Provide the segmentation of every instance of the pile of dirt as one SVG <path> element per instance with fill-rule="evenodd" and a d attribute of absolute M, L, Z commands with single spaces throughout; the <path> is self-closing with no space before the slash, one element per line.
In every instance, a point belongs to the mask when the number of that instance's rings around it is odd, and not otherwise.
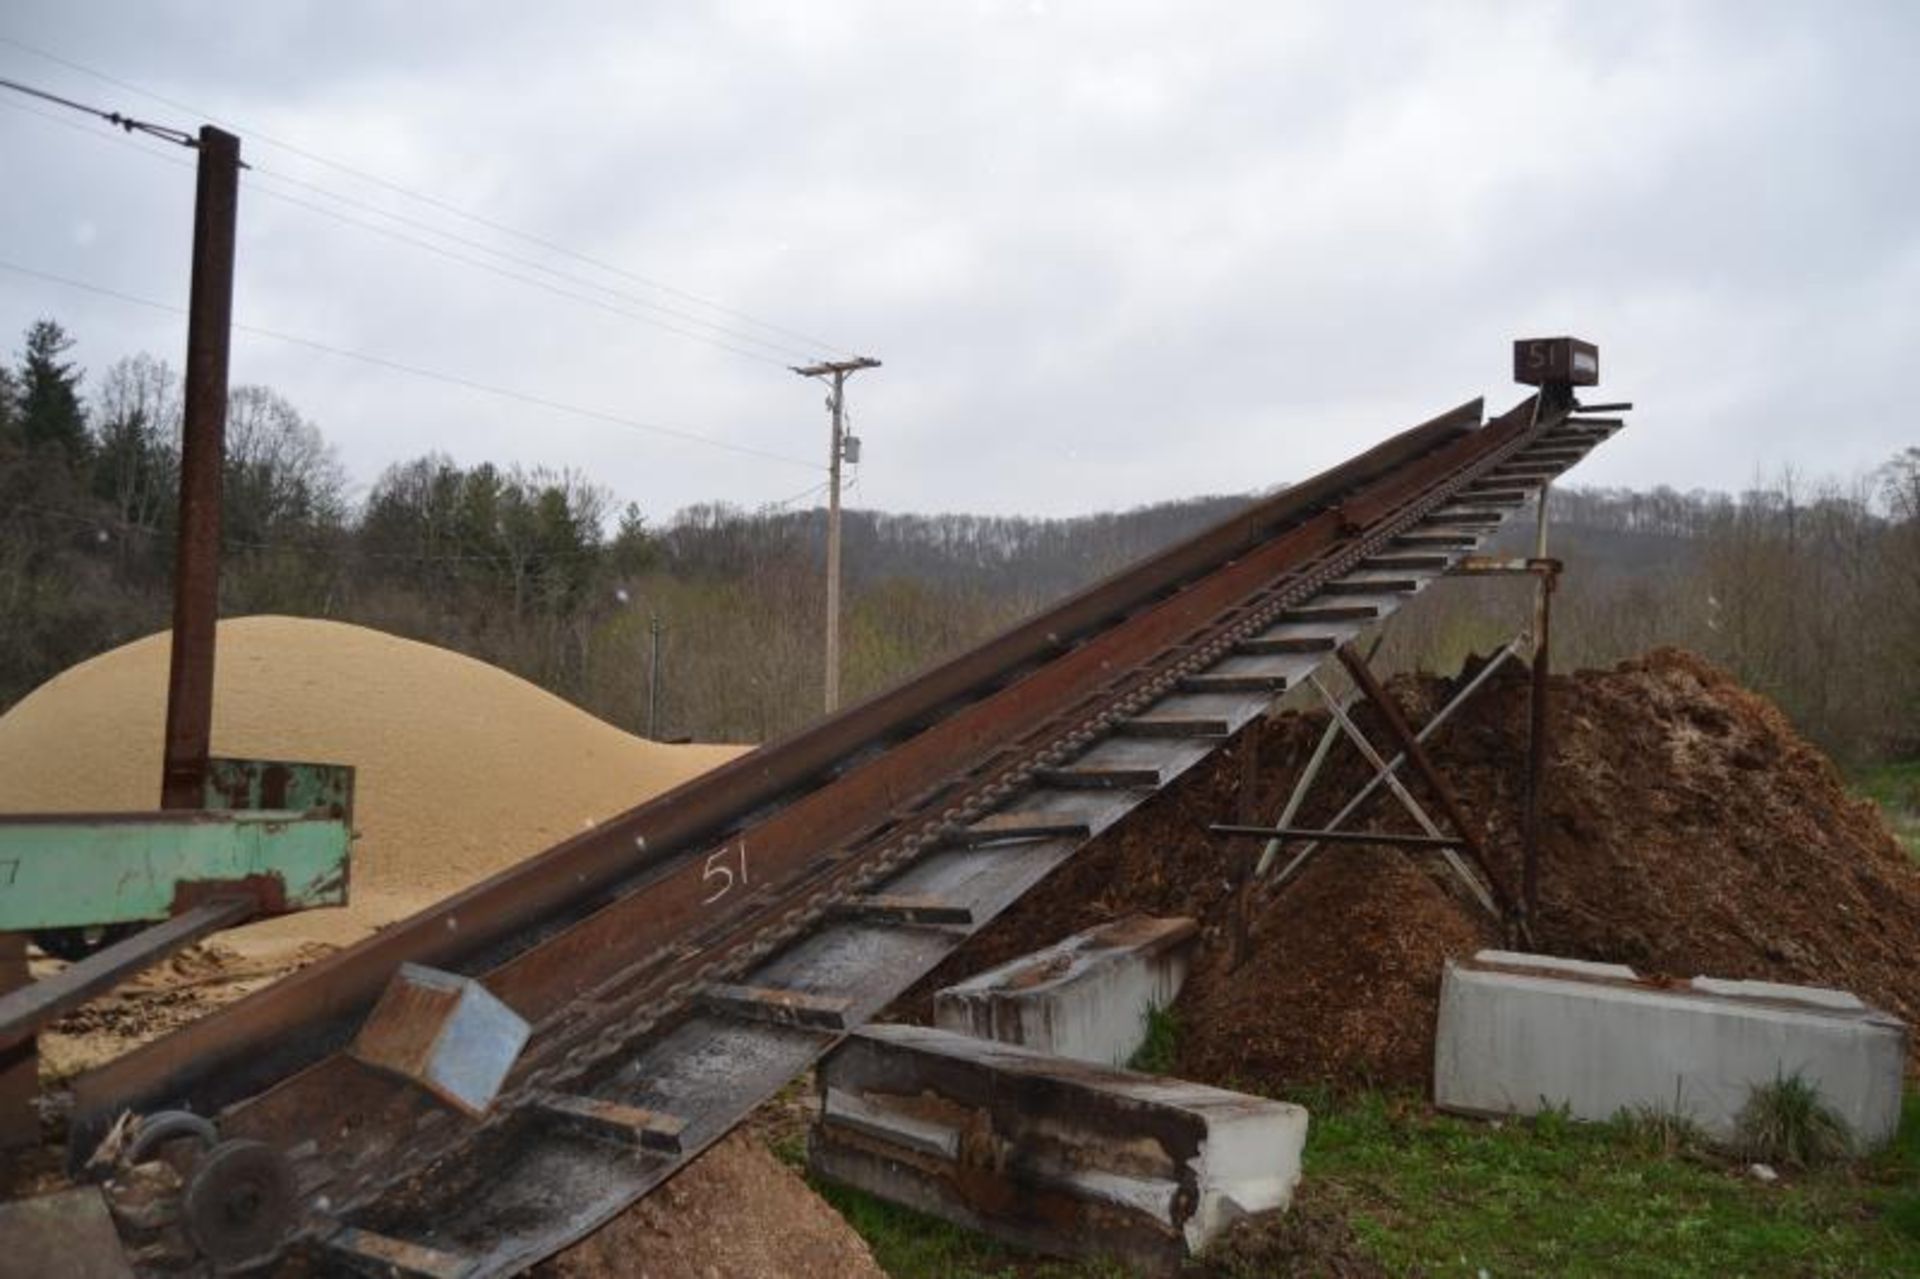
<path fill-rule="evenodd" d="M 866 1245 L 845 1221 L 755 1137 L 737 1133 L 711 1148 L 668 1183 L 584 1241 L 535 1268 L 532 1274 L 559 1279 L 733 1279 L 885 1279 Z"/>
<path fill-rule="evenodd" d="M 1615 668 L 1553 678 L 1554 754 L 1548 767 L 1536 950 L 1631 965 L 1644 973 L 1756 978 L 1842 987 L 1910 1021 L 1920 1018 L 1920 873 L 1872 805 L 1850 796 L 1833 764 L 1797 736 L 1779 710 L 1695 655 L 1665 649 Z M 1177 1009 L 1182 1025 L 1179 1072 L 1197 1079 L 1269 1089 L 1319 1082 L 1424 1086 L 1429 1079 L 1439 980 L 1445 959 L 1500 942 L 1498 928 L 1430 854 L 1346 846 L 1324 849 L 1283 890 L 1258 904 L 1249 958 L 1234 971 L 1224 961 L 1234 872 L 1249 850 L 1207 835 L 1207 823 L 1277 813 L 1326 722 L 1322 714 L 1283 714 L 1256 726 L 1100 839 L 966 946 L 896 1011 L 923 1015 L 932 990 L 1080 928 L 1137 911 L 1194 914 L 1204 922 L 1202 953 Z M 1517 663 L 1501 671 L 1430 740 L 1431 753 L 1483 833 L 1496 871 L 1519 884 L 1521 799 L 1527 746 L 1528 679 Z M 1369 774 L 1356 752 L 1341 744 L 1298 818 L 1302 826 L 1321 825 Z M 1389 686 L 1416 724 L 1440 708 L 1459 681 L 1405 675 Z M 1410 832 L 1414 828 L 1385 795 L 1360 827 Z M 1387 740 L 1368 711 L 1359 720 L 1376 742 Z"/>

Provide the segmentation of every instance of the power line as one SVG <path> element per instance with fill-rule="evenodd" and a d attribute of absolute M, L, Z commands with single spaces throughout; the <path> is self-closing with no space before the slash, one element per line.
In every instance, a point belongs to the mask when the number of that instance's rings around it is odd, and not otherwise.
<path fill-rule="evenodd" d="M 758 361 L 785 369 L 785 361 L 723 340 L 616 307 L 602 299 L 574 293 L 547 282 L 520 275 L 488 262 L 473 259 L 392 229 L 367 222 L 261 184 L 261 176 L 296 185 L 369 212 L 580 285 L 599 290 L 642 307 L 678 317 L 790 355 L 807 355 L 803 350 L 723 327 L 692 315 L 488 245 L 332 192 L 321 186 L 277 173 L 264 173 L 256 168 L 249 187 L 258 193 L 348 225 L 529 286 Z M 1 98 L 0 104 L 75 131 L 97 140 L 123 142 L 127 140 L 96 133 L 80 123 Z M 191 163 L 138 147 L 142 154 L 190 169 Z"/>
<path fill-rule="evenodd" d="M 575 274 L 438 227 L 424 221 L 393 212 L 290 175 L 255 168 L 256 177 L 262 176 L 308 190 L 343 204 L 502 259 L 584 287 L 596 289 L 633 304 L 703 326 L 735 338 L 793 356 L 807 357 L 810 351 L 789 344 L 759 337 Z M 393 233 L 310 203 L 303 205 L 312 210 L 386 235 Z M 258 189 L 295 203 L 302 203 L 266 187 Z M 405 243 L 417 244 L 421 242 L 401 237 Z M 438 252 L 434 245 L 420 246 Z"/>
<path fill-rule="evenodd" d="M 515 228 L 347 164 L 310 151 L 255 130 L 226 124 L 207 112 L 4 34 L 0 34 L 1 43 L 163 104 L 197 115 L 261 142 L 501 234 L 506 235 L 771 332 L 824 349 L 851 354 L 848 349 L 815 336 L 773 322 L 632 271 L 534 233 Z"/>
<path fill-rule="evenodd" d="M 424 368 L 373 354 L 337 347 L 315 339 L 235 322 L 232 329 L 402 373 L 642 432 L 675 438 L 739 454 L 754 456 L 812 470 L 820 469 L 816 462 L 659 424 L 645 422 L 451 374 Z M 0 259 L 1 269 L 137 305 L 183 315 L 186 308 L 100 286 Z"/>
<path fill-rule="evenodd" d="M 142 156 L 173 166 L 190 170 L 195 168 L 194 162 L 170 153 L 148 148 L 130 138 L 111 133 L 103 134 L 78 121 L 7 98 L 0 98 L 0 107 L 25 114 L 75 132 L 94 141 L 107 142 L 125 147 Z"/>
<path fill-rule="evenodd" d="M 252 184 L 260 193 L 318 214 L 415 247 L 453 261 L 540 289 L 559 297 L 572 300 L 761 362 L 784 368 L 784 361 L 711 336 L 682 328 L 617 306 L 597 298 L 564 289 L 550 283 L 508 270 L 495 264 L 460 254 L 401 232 L 356 218 L 268 187 Z M 536 269 L 551 270 L 536 263 L 525 262 Z M 641 299 L 634 299 L 641 306 L 653 306 Z M 580 281 L 588 287 L 599 287 L 588 281 Z M 772 349 L 792 351 L 790 347 L 776 347 Z"/>
<path fill-rule="evenodd" d="M 120 113 L 89 105 L 7 78 L 0 78 L 0 87 L 94 116 L 129 133 L 140 132 L 189 148 L 198 147 L 196 136 L 186 131 L 142 121 Z"/>

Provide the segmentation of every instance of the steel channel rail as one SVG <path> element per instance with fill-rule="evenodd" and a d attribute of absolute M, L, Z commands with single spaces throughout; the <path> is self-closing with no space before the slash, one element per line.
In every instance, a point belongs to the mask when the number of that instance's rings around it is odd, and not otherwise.
<path fill-rule="evenodd" d="M 1532 398 L 1480 429 L 1480 403 L 1465 405 L 1096 586 L 933 672 L 707 775 L 78 1081 L 75 1151 L 123 1108 L 230 1106 L 222 1130 L 298 1145 L 313 1207 L 307 1235 L 363 1238 L 452 1239 L 457 1273 L 499 1273 L 565 1245 L 656 1184 L 860 1020 L 870 1015 L 1087 839 L 1210 751 L 1285 686 L 1272 662 L 1309 671 L 1333 645 L 1427 584 L 1367 566 L 1404 535 L 1443 524 L 1462 555 L 1517 505 L 1514 491 L 1544 483 L 1618 426 L 1542 411 Z M 333 1052 L 402 957 L 475 974 L 536 1025 L 536 1034 L 488 1123 L 461 1121 L 408 1087 Z M 555 1158 L 544 1134 L 553 1096 L 639 1097 L 718 1041 L 767 1060 L 698 1113 L 677 1147 L 607 1174 L 604 1142 L 574 1141 L 569 1169 L 594 1167 L 599 1193 L 544 1199 L 550 1223 L 497 1230 L 470 1179 L 496 1167 Z M 715 1022 L 712 991 L 756 966 L 776 979 L 788 958 L 844 934 L 888 962 L 843 971 L 831 1015 Z M 970 857 L 980 864 L 929 900 L 915 874 Z M 1538 456 L 1522 477 L 1475 484 L 1523 452 Z M 797 970 L 770 982 L 805 994 L 825 979 L 794 980 Z M 1208 714 L 1141 716 L 1150 707 L 1176 704 Z M 476 1219 L 455 1228 L 449 1193 Z M 899 901 L 931 902 L 930 924 Z"/>

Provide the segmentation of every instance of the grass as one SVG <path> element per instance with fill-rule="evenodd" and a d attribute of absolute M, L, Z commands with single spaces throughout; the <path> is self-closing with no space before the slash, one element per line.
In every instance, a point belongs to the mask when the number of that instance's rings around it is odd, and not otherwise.
<path fill-rule="evenodd" d="M 1150 1006 L 1145 1015 L 1146 1028 L 1143 1041 L 1128 1062 L 1129 1069 L 1152 1074 L 1169 1074 L 1176 1066 L 1180 1026 L 1177 1016 L 1171 1008 Z"/>
<path fill-rule="evenodd" d="M 1754 1088 L 1737 1119 L 1737 1147 L 1740 1157 L 1796 1169 L 1819 1168 L 1846 1161 L 1854 1145 L 1847 1123 L 1824 1100 L 1817 1087 L 1797 1072 L 1778 1078 L 1774 1083 Z"/>
<path fill-rule="evenodd" d="M 1389 1273 L 1428 1276 L 1856 1276 L 1920 1274 L 1920 1094 L 1908 1097 L 1902 1127 L 1892 1147 L 1864 1161 L 1804 1172 L 1788 1172 L 1766 1185 L 1744 1174 L 1744 1164 L 1706 1153 L 1685 1124 L 1658 1110 L 1620 1116 L 1610 1124 L 1581 1124 L 1553 1112 L 1531 1122 L 1485 1123 L 1436 1114 L 1416 1097 L 1376 1093 L 1345 1097 L 1313 1093 L 1294 1097 L 1314 1112 L 1305 1168 L 1316 1204 L 1336 1210 Z M 897 1279 L 1115 1279 L 1128 1272 L 1111 1264 L 1036 1261 L 978 1236 L 844 1188 L 822 1185 L 820 1189 L 867 1240 L 884 1270 Z"/>
<path fill-rule="evenodd" d="M 1874 766 L 1858 773 L 1854 778 L 1854 787 L 1881 806 L 1893 831 L 1916 859 L 1920 859 L 1920 759 Z"/>
<path fill-rule="evenodd" d="M 1574 1276 L 1869 1275 L 1920 1273 L 1920 1235 L 1901 1225 L 1908 1216 L 1920 1218 L 1913 1177 L 1920 1154 L 1920 1104 L 1909 1098 L 1900 1141 L 1886 1159 L 1788 1177 L 1768 1186 L 1744 1175 L 1742 1165 L 1706 1157 L 1678 1142 L 1674 1154 L 1648 1149 L 1646 1120 L 1634 1115 L 1602 1125 L 1572 1123 L 1557 1115 L 1499 1126 L 1435 1115 L 1417 1100 L 1372 1095 L 1320 1114 L 1309 1148 L 1308 1173 L 1336 1186 L 1353 1229 L 1390 1270 L 1434 1275 L 1549 1274 Z"/>

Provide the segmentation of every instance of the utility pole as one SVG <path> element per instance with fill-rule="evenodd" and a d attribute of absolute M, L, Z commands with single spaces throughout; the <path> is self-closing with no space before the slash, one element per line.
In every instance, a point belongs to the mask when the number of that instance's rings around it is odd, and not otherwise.
<path fill-rule="evenodd" d="M 648 686 L 648 704 L 647 733 L 648 739 L 659 741 L 660 665 L 663 624 L 656 613 L 649 616 L 650 650 L 650 666 Z"/>
<path fill-rule="evenodd" d="M 841 540 L 841 481 L 843 460 L 857 460 L 858 443 L 845 435 L 843 416 L 845 379 L 856 371 L 880 367 L 882 362 L 865 356 L 848 360 L 793 367 L 793 372 L 808 378 L 832 378 L 828 401 L 831 419 L 826 584 L 827 605 L 825 639 L 825 711 L 830 714 L 838 708 L 840 675 L 839 648 L 839 607 Z"/>
<path fill-rule="evenodd" d="M 208 125 L 200 129 L 191 271 L 177 547 L 161 805 L 165 809 L 203 808 L 210 747 L 221 526 L 222 489 L 235 254 L 240 145 L 238 137 Z"/>

